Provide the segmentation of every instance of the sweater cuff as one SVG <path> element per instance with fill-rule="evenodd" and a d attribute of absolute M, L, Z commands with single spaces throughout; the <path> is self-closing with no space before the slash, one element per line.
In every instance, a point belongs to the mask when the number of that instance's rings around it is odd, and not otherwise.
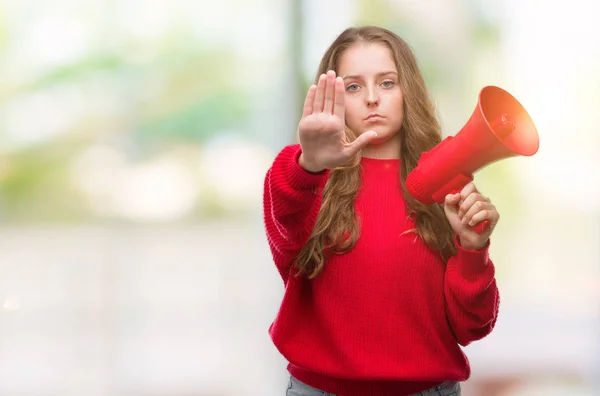
<path fill-rule="evenodd" d="M 298 144 L 298 147 L 291 158 L 291 160 L 288 164 L 286 171 L 289 182 L 291 187 L 298 190 L 314 189 L 315 188 L 322 185 L 328 175 L 329 171 L 327 169 L 317 173 L 310 173 L 299 165 L 298 161 L 302 151 L 301 147 Z"/>
<path fill-rule="evenodd" d="M 460 245 L 460 240 L 457 235 L 455 238 L 455 243 L 457 247 L 457 254 L 448 262 L 448 266 L 451 267 L 464 277 L 469 278 L 476 277 L 488 271 L 494 272 L 493 265 L 489 258 L 489 250 L 490 242 L 489 238 L 484 248 L 477 250 L 472 250 L 464 248 Z"/>

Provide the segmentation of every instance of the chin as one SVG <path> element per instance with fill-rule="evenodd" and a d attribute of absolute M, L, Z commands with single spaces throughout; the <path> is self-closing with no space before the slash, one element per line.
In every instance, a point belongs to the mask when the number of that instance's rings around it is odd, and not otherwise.
<path fill-rule="evenodd" d="M 377 132 L 378 136 L 369 142 L 369 147 L 376 148 L 382 148 L 387 146 L 391 147 L 395 147 L 400 145 L 399 138 L 400 134 L 387 128 L 370 128 Z M 395 148 L 393 151 L 396 152 Z"/>
<path fill-rule="evenodd" d="M 376 139 L 373 140 L 375 141 L 386 141 L 395 137 L 398 134 L 395 132 L 390 130 L 389 128 L 375 127 L 376 128 L 371 128 L 366 130 L 374 130 L 378 135 Z"/>

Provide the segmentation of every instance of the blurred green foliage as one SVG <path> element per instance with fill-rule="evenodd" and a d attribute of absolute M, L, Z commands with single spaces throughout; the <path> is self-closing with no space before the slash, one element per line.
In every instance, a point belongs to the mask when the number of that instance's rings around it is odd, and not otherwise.
<path fill-rule="evenodd" d="M 198 39 L 190 40 L 192 33 L 179 26 L 173 26 L 158 40 L 148 42 L 116 33 L 73 61 L 41 69 L 27 80 L 4 79 L 0 84 L 0 112 L 6 120 L 9 102 L 31 95 L 44 93 L 60 104 L 65 90 L 74 89 L 80 93 L 86 111 L 73 123 L 52 137 L 19 146 L 11 146 L 6 122 L 0 126 L 0 139 L 6 143 L 2 149 L 4 159 L 0 172 L 0 214 L 4 222 L 46 221 L 87 221 L 97 218 L 86 197 L 74 183 L 72 173 L 75 159 L 94 144 L 106 144 L 118 150 L 133 164 L 149 160 L 182 145 L 199 148 L 214 137 L 224 133 L 238 133 L 247 130 L 256 96 L 240 83 L 239 74 L 240 66 L 239 55 L 227 47 L 210 46 Z M 426 32 L 399 9 L 400 5 L 384 0 L 359 1 L 356 24 L 372 24 L 387 27 L 403 36 L 415 50 L 429 87 L 433 92 L 447 89 L 449 78 L 446 61 L 440 58 Z M 474 10 L 471 24 L 464 37 L 474 51 L 496 45 L 498 38 L 497 29 Z M 0 60 L 19 61 L 11 50 L 18 46 L 21 35 L 16 30 L 29 28 L 18 24 L 6 24 L 6 15 L 0 13 Z M 197 208 L 190 213 L 190 218 L 226 215 L 212 186 L 205 185 Z M 303 59 L 297 48 L 303 48 L 300 31 L 308 26 L 298 15 L 290 27 L 286 52 L 297 64 Z M 302 98 L 313 76 L 301 76 L 299 64 L 288 72 L 298 74 L 296 81 Z M 503 181 L 509 178 L 502 167 L 496 167 L 485 176 Z M 91 21 L 93 31 L 103 31 L 107 27 Z M 103 96 L 100 104 L 108 107 L 98 109 L 97 95 Z M 302 9 L 301 0 L 295 0 L 296 10 Z M 472 97 L 461 99 L 461 92 L 456 92 L 459 100 L 472 101 Z"/>
<path fill-rule="evenodd" d="M 71 173 L 75 158 L 94 144 L 108 144 L 122 151 L 132 162 L 148 160 L 176 146 L 184 144 L 200 146 L 205 142 L 224 131 L 239 130 L 247 121 L 251 100 L 246 91 L 233 76 L 238 66 L 236 54 L 226 49 L 211 49 L 185 39 L 185 31 L 176 35 L 170 32 L 159 47 L 151 49 L 152 43 L 143 44 L 130 42 L 124 36 L 122 45 L 101 47 L 72 62 L 42 69 L 26 81 L 4 80 L 0 84 L 0 108 L 6 120 L 9 102 L 43 92 L 58 102 L 64 99 L 61 94 L 71 89 L 82 93 L 81 99 L 91 111 L 82 113 L 81 119 L 57 135 L 34 142 L 11 146 L 5 123 L 0 130 L 0 137 L 5 143 L 2 150 L 5 164 L 0 179 L 0 215 L 4 222 L 53 222 L 88 221 L 95 217 L 88 204 L 87 199 L 73 184 Z M 93 103 L 97 94 L 106 95 L 110 104 L 98 113 Z M 0 38 L 17 41 L 0 19 Z M 5 50 L 0 55 L 0 59 L 15 56 Z"/>

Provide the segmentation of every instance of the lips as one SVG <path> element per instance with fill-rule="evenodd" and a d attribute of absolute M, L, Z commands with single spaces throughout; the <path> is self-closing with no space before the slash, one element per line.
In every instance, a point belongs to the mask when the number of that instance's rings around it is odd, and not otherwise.
<path fill-rule="evenodd" d="M 369 116 L 365 119 L 368 120 L 376 120 L 384 118 L 384 117 L 377 113 L 371 113 L 373 114 L 369 114 Z"/>

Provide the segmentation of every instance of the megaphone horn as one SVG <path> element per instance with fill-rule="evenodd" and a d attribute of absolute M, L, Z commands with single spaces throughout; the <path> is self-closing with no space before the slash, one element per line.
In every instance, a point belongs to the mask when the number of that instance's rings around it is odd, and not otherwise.
<path fill-rule="evenodd" d="M 408 176 L 406 182 L 407 190 L 415 199 L 424 204 L 443 203 L 446 195 L 461 190 L 465 185 L 473 180 L 473 173 L 496 161 L 515 156 L 533 156 L 539 149 L 539 137 L 533 121 L 523 106 L 508 92 L 496 86 L 486 86 L 480 91 L 476 108 L 464 126 L 454 137 L 449 136 L 428 152 L 422 153 L 415 168 Z M 481 227 L 477 230 L 482 231 Z"/>

